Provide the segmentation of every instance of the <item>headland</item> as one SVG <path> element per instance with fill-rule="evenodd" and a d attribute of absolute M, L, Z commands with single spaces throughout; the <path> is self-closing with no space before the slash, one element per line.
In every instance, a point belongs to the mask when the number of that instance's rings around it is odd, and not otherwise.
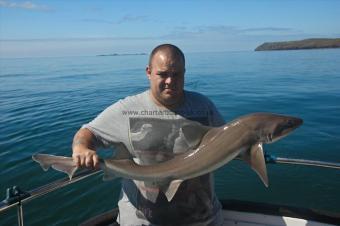
<path fill-rule="evenodd" d="M 340 48 L 340 38 L 332 39 L 314 38 L 312 39 L 307 39 L 295 41 L 275 42 L 268 42 L 264 43 L 256 48 L 255 51 L 262 51 L 281 50 L 293 50 L 308 49 L 312 49 L 333 48 Z"/>

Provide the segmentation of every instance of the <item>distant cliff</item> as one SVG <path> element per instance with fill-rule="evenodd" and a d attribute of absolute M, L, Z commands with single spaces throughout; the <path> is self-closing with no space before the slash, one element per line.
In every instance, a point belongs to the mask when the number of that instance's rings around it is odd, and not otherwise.
<path fill-rule="evenodd" d="M 340 38 L 336 38 L 338 39 L 308 39 L 296 41 L 278 42 L 268 42 L 261 45 L 256 48 L 255 51 L 260 51 L 281 50 L 290 50 L 309 49 L 330 48 L 340 48 Z"/>

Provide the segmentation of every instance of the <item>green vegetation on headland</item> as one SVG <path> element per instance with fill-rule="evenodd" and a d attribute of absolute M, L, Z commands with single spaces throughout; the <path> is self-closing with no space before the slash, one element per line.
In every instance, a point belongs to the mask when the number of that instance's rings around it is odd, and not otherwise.
<path fill-rule="evenodd" d="M 292 50 L 307 49 L 311 49 L 332 48 L 340 48 L 340 38 L 335 38 L 337 39 L 308 39 L 296 41 L 278 42 L 268 42 L 264 43 L 256 48 L 255 51 L 260 51 L 281 50 Z"/>
<path fill-rule="evenodd" d="M 115 53 L 111 54 L 105 54 L 95 55 L 98 56 L 124 56 L 139 55 L 148 55 L 145 53 L 130 53 L 122 54 Z"/>

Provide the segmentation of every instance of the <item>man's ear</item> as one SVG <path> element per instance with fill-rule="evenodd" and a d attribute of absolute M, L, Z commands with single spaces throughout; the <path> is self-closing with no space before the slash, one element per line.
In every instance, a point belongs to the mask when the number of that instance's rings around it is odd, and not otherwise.
<path fill-rule="evenodd" d="M 149 65 L 147 65 L 146 68 L 146 74 L 149 80 L 150 80 L 151 76 L 151 69 Z"/>

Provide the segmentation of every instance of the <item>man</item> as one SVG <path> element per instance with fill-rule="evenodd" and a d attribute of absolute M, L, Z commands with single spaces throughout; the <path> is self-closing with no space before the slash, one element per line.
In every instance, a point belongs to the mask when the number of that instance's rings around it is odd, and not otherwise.
<path fill-rule="evenodd" d="M 85 125 L 76 133 L 73 143 L 73 158 L 77 166 L 98 167 L 98 157 L 95 150 L 100 146 L 109 147 L 114 146 L 117 151 L 117 158 L 132 158 L 137 163 L 142 165 L 153 164 L 171 159 L 176 153 L 184 152 L 196 145 L 185 136 L 181 128 L 184 124 L 196 121 L 206 125 L 217 126 L 224 125 L 224 121 L 211 101 L 200 94 L 184 90 L 185 58 L 181 50 L 176 46 L 169 44 L 164 44 L 155 48 L 150 55 L 149 63 L 145 71 L 150 82 L 150 89 L 140 94 L 123 99 L 110 106 L 91 122 Z M 122 179 L 122 190 L 118 204 L 120 212 L 117 220 L 122 226 L 130 225 L 222 225 L 221 206 L 215 195 L 213 186 L 212 175 L 210 174 L 185 181 L 180 185 L 173 199 L 169 202 L 163 194 L 143 183 L 126 179 Z M 129 111 L 134 113 L 129 115 Z"/>

